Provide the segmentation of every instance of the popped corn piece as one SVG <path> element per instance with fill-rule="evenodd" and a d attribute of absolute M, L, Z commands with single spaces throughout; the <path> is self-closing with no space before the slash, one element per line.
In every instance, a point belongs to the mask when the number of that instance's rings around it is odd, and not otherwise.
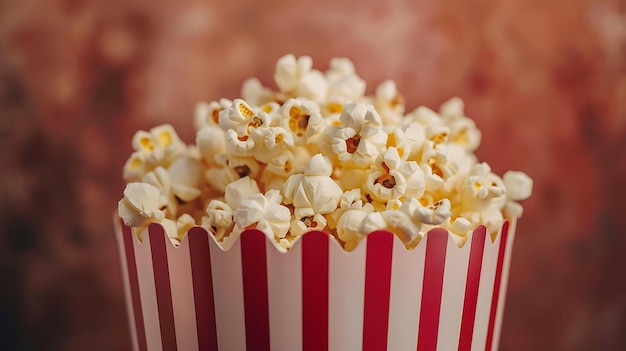
<path fill-rule="evenodd" d="M 210 166 L 215 166 L 217 163 L 215 156 L 226 152 L 225 137 L 225 132 L 216 125 L 208 125 L 200 129 L 196 134 L 196 143 L 198 151 L 204 161 Z"/>
<path fill-rule="evenodd" d="M 449 200 L 444 198 L 444 199 L 435 202 L 427 206 L 422 206 L 419 202 L 412 204 L 412 216 L 422 223 L 427 224 L 439 225 L 451 217 L 451 204 Z"/>
<path fill-rule="evenodd" d="M 210 168 L 205 171 L 205 179 L 208 184 L 215 190 L 221 194 L 225 192 L 226 187 L 233 182 L 240 178 L 237 173 L 230 168 L 226 166 Z"/>
<path fill-rule="evenodd" d="M 164 124 L 155 127 L 150 130 L 150 133 L 153 137 L 157 147 L 156 150 L 161 150 L 163 159 L 163 161 L 169 164 L 184 151 L 186 147 L 177 134 L 173 127 L 168 124 Z"/>
<path fill-rule="evenodd" d="M 453 221 L 451 217 L 448 221 L 444 221 L 441 225 L 449 231 L 452 235 L 452 237 L 458 247 L 462 247 L 469 237 L 472 232 L 472 223 L 468 219 L 461 217 L 456 217 Z"/>
<path fill-rule="evenodd" d="M 449 152 L 452 148 L 448 147 L 448 145 L 440 144 L 432 145 L 425 145 L 422 155 L 421 160 L 422 169 L 427 177 L 427 188 L 437 190 L 460 170 L 460 162 L 464 162 L 464 153 L 458 154 Z"/>
<path fill-rule="evenodd" d="M 281 127 L 271 127 L 259 129 L 259 133 L 254 138 L 259 140 L 255 146 L 255 151 L 253 157 L 258 161 L 264 163 L 269 163 L 278 155 L 293 148 L 294 144 L 294 136 L 288 131 Z"/>
<path fill-rule="evenodd" d="M 177 233 L 176 240 L 180 243 L 191 228 L 196 225 L 195 219 L 189 214 L 185 213 L 178 217 L 176 223 Z"/>
<path fill-rule="evenodd" d="M 504 219 L 502 212 L 499 208 L 495 207 L 488 207 L 479 211 L 475 209 L 465 211 L 460 213 L 460 216 L 464 217 L 471 221 L 473 225 L 483 224 L 491 234 L 493 238 L 502 226 Z"/>
<path fill-rule="evenodd" d="M 426 142 L 426 135 L 425 128 L 420 124 L 416 122 L 412 122 L 402 126 L 400 130 L 404 133 L 402 134 L 403 138 L 401 143 L 409 145 L 409 150 L 405 159 L 419 161 L 421 158 L 422 149 L 423 149 Z M 387 146 L 393 146 L 400 147 L 397 145 L 390 144 L 389 139 L 387 142 Z M 396 144 L 398 139 L 400 135 L 396 135 Z M 402 146 L 403 149 L 407 147 Z"/>
<path fill-rule="evenodd" d="M 200 102 L 196 104 L 194 116 L 194 126 L 197 131 L 205 127 L 215 126 L 219 126 L 219 116 L 222 111 L 232 105 L 232 101 L 228 99 L 223 98 L 218 101 L 212 101 L 208 103 L 204 102 Z"/>
<path fill-rule="evenodd" d="M 364 210 L 368 212 L 373 211 L 373 206 L 369 203 L 365 202 L 361 194 L 360 187 L 358 187 L 351 190 L 344 192 L 340 199 L 338 207 L 336 210 L 326 215 L 329 229 L 335 229 L 340 217 L 348 210 Z"/>
<path fill-rule="evenodd" d="M 284 184 L 283 191 L 285 204 L 292 204 L 295 208 L 295 217 L 300 218 L 317 214 L 324 214 L 329 213 L 335 210 L 343 193 L 341 188 L 330 176 L 332 172 L 332 166 L 329 160 L 321 154 L 315 154 L 308 163 L 303 174 L 299 174 L 291 175 Z"/>
<path fill-rule="evenodd" d="M 335 133 L 332 139 L 332 150 L 337 156 L 339 160 L 345 162 L 344 166 L 354 165 L 357 168 L 365 168 L 372 164 L 385 145 L 387 140 L 387 135 L 382 128 L 382 122 L 378 114 L 372 105 L 360 104 L 353 104 L 351 103 L 344 106 L 340 119 L 342 126 Z"/>
<path fill-rule="evenodd" d="M 302 56 L 296 59 L 294 55 L 289 54 L 280 58 L 277 62 L 274 75 L 274 80 L 280 91 L 290 97 L 304 97 L 319 102 L 324 101 L 328 94 L 328 83 L 324 75 L 320 71 L 312 69 L 312 59 L 308 56 Z"/>
<path fill-rule="evenodd" d="M 509 218 L 521 218 L 523 214 L 523 207 L 518 203 L 514 201 L 507 201 L 503 209 L 502 210 L 504 217 Z"/>
<path fill-rule="evenodd" d="M 421 198 L 425 188 L 424 174 L 415 161 L 406 162 L 402 161 L 395 147 L 391 147 L 381 154 L 376 164 L 371 168 L 371 172 L 367 178 L 364 189 L 371 197 L 374 201 L 385 202 L 407 196 Z"/>
<path fill-rule="evenodd" d="M 389 210 L 380 212 L 387 225 L 387 228 L 396 234 L 405 244 L 414 241 L 420 234 L 421 224 L 414 219 L 409 213 L 401 207 L 399 210 Z"/>
<path fill-rule="evenodd" d="M 234 223 L 233 218 L 234 212 L 228 204 L 222 201 L 214 199 L 210 201 L 206 209 L 207 216 L 202 216 L 202 226 L 208 229 L 215 237 L 217 241 L 222 241 L 224 237 L 228 235 L 232 229 Z"/>
<path fill-rule="evenodd" d="M 414 122 L 418 123 L 425 128 L 432 126 L 440 126 L 444 124 L 441 118 L 437 113 L 430 109 L 424 106 L 420 106 L 405 116 L 405 124 L 413 123 Z"/>
<path fill-rule="evenodd" d="M 123 177 L 126 182 L 135 182 L 141 179 L 141 178 L 146 172 L 147 165 L 146 162 L 146 157 L 147 153 L 143 151 L 134 151 L 126 162 L 123 169 Z"/>
<path fill-rule="evenodd" d="M 476 126 L 474 121 L 464 115 L 464 103 L 460 98 L 454 97 L 442 104 L 440 108 L 440 115 L 444 122 L 450 129 L 449 141 L 460 146 L 469 151 L 475 151 L 481 142 L 481 133 Z"/>
<path fill-rule="evenodd" d="M 228 129 L 225 134 L 225 144 L 226 152 L 233 155 L 240 156 L 253 156 L 254 154 L 256 143 L 254 139 L 248 134 L 240 135 L 233 129 Z"/>
<path fill-rule="evenodd" d="M 270 102 L 273 102 L 276 94 L 270 89 L 263 86 L 259 80 L 255 78 L 251 78 L 244 81 L 242 85 L 241 94 L 244 100 L 249 102 L 254 105 L 259 106 L 263 105 Z"/>
<path fill-rule="evenodd" d="M 401 159 L 406 161 L 411 154 L 412 146 L 411 142 L 408 140 L 410 139 L 406 134 L 400 127 L 390 126 L 385 126 L 383 129 L 387 135 L 387 139 L 385 147 L 388 149 L 392 147 L 396 148 Z"/>
<path fill-rule="evenodd" d="M 168 171 L 159 166 L 152 171 L 145 174 L 141 181 L 141 182 L 149 184 L 157 188 L 165 202 L 161 208 L 167 218 L 174 219 L 178 209 L 178 203 L 172 191 L 172 183 Z"/>
<path fill-rule="evenodd" d="M 290 227 L 290 234 L 294 236 L 299 236 L 307 232 L 314 230 L 324 230 L 327 225 L 327 220 L 322 214 L 316 214 L 312 216 L 307 216 L 300 218 L 295 218 L 291 220 Z"/>
<path fill-rule="evenodd" d="M 363 234 L 360 231 L 360 226 L 368 215 L 372 213 L 371 208 L 356 208 L 352 209 L 349 209 L 343 212 L 337 223 L 336 230 L 338 238 L 345 243 L 344 248 L 348 251 L 353 250 L 361 239 L 367 233 Z"/>
<path fill-rule="evenodd" d="M 400 124 L 402 120 L 405 111 L 404 98 L 398 91 L 395 82 L 391 80 L 387 80 L 377 85 L 374 98 L 374 105 L 382 120 L 386 124 L 396 126 Z"/>
<path fill-rule="evenodd" d="M 282 198 L 279 191 L 275 190 L 268 190 L 265 195 L 258 193 L 250 196 L 241 203 L 234 213 L 234 218 L 235 226 L 232 232 L 238 235 L 246 229 L 251 228 L 255 228 L 262 231 L 271 238 L 284 238 L 289 231 L 291 218 L 291 213 L 289 209 L 281 204 Z"/>
<path fill-rule="evenodd" d="M 235 181 L 227 185 L 225 189 L 225 202 L 235 211 L 241 204 L 244 201 L 250 197 L 255 194 L 260 193 L 260 191 L 256 181 L 250 177 L 246 176 Z"/>
<path fill-rule="evenodd" d="M 503 180 L 506 190 L 506 195 L 508 199 L 515 201 L 521 201 L 529 198 L 532 192 L 533 182 L 531 178 L 523 172 L 513 171 L 507 171 L 503 176 Z"/>
<path fill-rule="evenodd" d="M 230 106 L 226 107 L 219 113 L 218 124 L 222 130 L 227 131 L 232 129 L 239 133 L 245 132 L 247 129 L 247 125 L 257 113 L 258 109 L 252 107 L 245 101 L 241 99 L 235 99 Z"/>
<path fill-rule="evenodd" d="M 446 126 L 442 126 L 434 125 L 432 126 L 428 126 L 425 130 L 426 134 L 426 138 L 431 142 L 433 146 L 435 146 L 441 143 L 446 143 L 451 130 Z"/>
<path fill-rule="evenodd" d="M 149 132 L 143 131 L 136 132 L 132 140 L 132 146 L 137 153 L 133 154 L 127 163 L 129 168 L 124 170 L 132 178 L 138 179 L 146 173 L 140 173 L 150 171 L 157 166 L 167 167 L 176 158 L 182 155 L 185 151 L 186 147 L 179 138 L 172 126 L 165 124 L 152 128 Z"/>
<path fill-rule="evenodd" d="M 462 207 L 480 211 L 492 206 L 499 210 L 504 206 L 506 199 L 506 190 L 503 181 L 497 176 L 491 172 L 491 168 L 484 162 L 473 166 L 468 175 L 465 181 L 464 186 L 461 192 L 462 196 Z"/>
<path fill-rule="evenodd" d="M 171 183 L 172 191 L 177 200 L 184 202 L 188 202 L 196 199 L 201 195 L 202 191 L 201 192 L 203 173 L 203 169 L 200 163 L 195 159 L 187 157 L 175 159 L 167 169 Z"/>
<path fill-rule="evenodd" d="M 164 213 L 160 210 L 165 202 L 161 194 L 157 188 L 149 184 L 137 182 L 133 182 L 126 185 L 124 192 L 124 197 L 118 203 L 118 213 L 127 226 L 138 227 L 145 227 L 154 222 L 161 222 L 164 218 Z"/>
<path fill-rule="evenodd" d="M 295 144 L 300 145 L 305 145 L 309 142 L 309 138 L 313 137 L 320 133 L 322 125 L 322 116 L 318 105 L 314 102 L 310 100 L 302 98 L 290 98 L 281 107 L 280 112 L 279 125 L 292 134 Z"/>
<path fill-rule="evenodd" d="M 356 169 L 348 168 L 346 169 L 342 169 L 338 177 L 339 183 L 343 189 L 360 189 L 366 182 L 370 171 L 366 169 Z"/>
<path fill-rule="evenodd" d="M 365 95 L 366 84 L 356 73 L 353 63 L 348 58 L 333 58 L 330 62 L 330 68 L 325 72 L 329 87 L 328 92 L 329 98 L 340 98 L 355 102 L 361 99 Z"/>
<path fill-rule="evenodd" d="M 286 252 L 290 249 L 292 245 L 290 241 L 288 239 L 284 238 L 280 238 L 278 241 L 278 246 L 277 246 L 281 251 L 282 252 Z"/>
<path fill-rule="evenodd" d="M 148 132 L 140 130 L 135 133 L 132 138 L 132 145 L 134 150 L 148 154 L 152 152 L 157 148 L 157 144 L 152 134 Z"/>

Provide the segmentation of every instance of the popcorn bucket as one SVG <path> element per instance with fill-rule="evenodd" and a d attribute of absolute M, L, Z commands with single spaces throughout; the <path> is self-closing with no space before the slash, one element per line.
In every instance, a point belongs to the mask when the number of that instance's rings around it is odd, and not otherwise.
<path fill-rule="evenodd" d="M 207 231 L 199 227 L 192 228 L 178 247 L 173 247 L 160 224 L 152 224 L 144 234 L 143 242 L 139 242 L 132 230 L 120 222 L 117 232 L 134 350 L 443 350 L 497 350 L 516 221 L 505 222 L 493 243 L 484 226 L 477 227 L 464 246 L 460 249 L 445 229 L 432 229 L 413 250 L 407 250 L 402 242 L 389 231 L 378 231 L 371 234 L 352 252 L 345 252 L 333 238 L 322 232 L 308 232 L 286 253 L 279 252 L 264 234 L 257 230 L 248 230 L 225 252 Z"/>

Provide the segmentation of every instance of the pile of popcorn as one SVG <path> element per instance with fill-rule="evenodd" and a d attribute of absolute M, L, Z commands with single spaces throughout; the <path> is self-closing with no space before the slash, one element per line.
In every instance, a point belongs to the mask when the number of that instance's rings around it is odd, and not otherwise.
<path fill-rule="evenodd" d="M 483 223 L 493 236 L 497 233 L 505 218 L 519 218 L 523 210 L 518 202 L 530 197 L 533 182 L 525 173 L 509 171 L 502 178 L 492 172 L 488 164 L 478 162 L 474 152 L 479 145 L 481 134 L 472 120 L 465 116 L 463 103 L 458 97 L 445 102 L 437 112 L 422 106 L 406 114 L 403 96 L 399 94 L 393 81 L 389 80 L 377 86 L 372 96 L 365 96 L 366 84 L 356 73 L 352 62 L 345 58 L 333 58 L 326 73 L 313 69 L 311 57 L 287 55 L 277 61 L 274 78 L 278 91 L 265 87 L 256 79 L 248 79 L 242 87 L 242 99 L 224 100 L 197 104 L 195 116 L 196 145 L 185 144 L 170 125 L 161 125 L 150 130 L 137 132 L 131 141 L 134 151 L 124 166 L 124 178 L 128 182 L 118 206 L 119 217 L 141 237 L 146 227 L 153 222 L 161 223 L 174 244 L 179 243 L 190 228 L 197 225 L 204 227 L 226 248 L 246 229 L 257 228 L 269 236 L 280 250 L 288 250 L 298 237 L 311 230 L 322 230 L 333 236 L 350 252 L 370 232 L 380 229 L 392 230 L 410 249 L 433 227 L 445 227 L 461 247 L 476 226 Z"/>

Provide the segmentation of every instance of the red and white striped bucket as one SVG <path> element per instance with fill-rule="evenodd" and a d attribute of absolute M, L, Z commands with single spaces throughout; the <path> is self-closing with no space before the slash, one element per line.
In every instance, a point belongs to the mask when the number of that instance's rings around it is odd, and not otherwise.
<path fill-rule="evenodd" d="M 177 249 L 171 244 L 161 225 L 152 224 L 140 243 L 130 228 L 122 224 L 118 234 L 132 338 L 135 350 L 458 350 L 497 350 L 515 227 L 514 221 L 505 223 L 493 244 L 484 226 L 477 227 L 467 244 L 459 249 L 445 229 L 431 230 L 414 250 L 407 250 L 399 239 L 387 231 L 373 232 L 352 252 L 345 252 L 332 238 L 321 232 L 306 233 L 287 254 L 279 252 L 264 234 L 256 230 L 245 231 L 229 250 L 223 251 L 209 233 L 200 227 L 192 228 Z"/>

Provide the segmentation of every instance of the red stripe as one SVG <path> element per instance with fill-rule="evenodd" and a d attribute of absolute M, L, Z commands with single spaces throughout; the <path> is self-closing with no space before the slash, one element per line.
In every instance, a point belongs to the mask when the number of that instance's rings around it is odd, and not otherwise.
<path fill-rule="evenodd" d="M 209 245 L 209 240 L 207 232 L 201 228 L 192 228 L 188 234 L 194 298 L 199 350 L 218 350 L 213 291 L 212 272 Z"/>
<path fill-rule="evenodd" d="M 492 300 L 491 309 L 488 328 L 487 335 L 486 346 L 486 350 L 491 350 L 492 346 L 494 329 L 496 314 L 498 305 L 500 286 L 501 288 L 501 281 L 502 271 L 508 235 L 509 223 L 507 220 L 503 225 L 499 250 L 497 264 Z"/>
<path fill-rule="evenodd" d="M 248 350 L 270 350 L 269 330 L 268 293 L 267 273 L 266 250 L 266 236 L 261 231 L 255 230 L 248 230 L 241 234 L 241 252 L 244 300 L 246 343 Z"/>
<path fill-rule="evenodd" d="M 153 264 L 155 285 L 162 344 L 164 350 L 177 350 L 176 338 L 170 280 L 166 245 L 170 245 L 169 240 L 165 234 L 162 226 L 158 224 L 153 224 L 149 226 L 149 231 Z"/>
<path fill-rule="evenodd" d="M 472 341 L 476 311 L 483 256 L 484 246 L 486 234 L 486 227 L 480 226 L 473 231 L 472 236 L 465 292 L 462 318 L 458 351 L 470 350 Z"/>
<path fill-rule="evenodd" d="M 390 290 L 394 234 L 387 231 L 377 231 L 367 235 L 364 310 L 363 335 L 363 345 L 362 349 L 365 351 L 386 350 L 387 346 Z"/>
<path fill-rule="evenodd" d="M 133 308 L 135 326 L 138 342 L 138 347 L 140 351 L 144 351 L 147 350 L 147 344 L 144 325 L 141 300 L 139 290 L 138 274 L 137 271 L 136 260 L 133 247 L 134 234 L 131 228 L 125 225 L 121 219 L 120 223 L 123 233 L 123 240 L 130 286 L 130 290 Z"/>
<path fill-rule="evenodd" d="M 427 234 L 423 285 L 419 326 L 418 343 L 417 349 L 421 351 L 436 350 L 440 315 L 441 296 L 443 284 L 448 232 L 444 229 L 438 228 L 432 230 Z"/>
<path fill-rule="evenodd" d="M 321 232 L 310 232 L 302 237 L 302 307 L 303 319 L 302 323 L 303 341 L 303 350 L 306 351 L 328 350 L 329 299 L 328 295 L 329 281 L 329 239 L 328 234 Z"/>

